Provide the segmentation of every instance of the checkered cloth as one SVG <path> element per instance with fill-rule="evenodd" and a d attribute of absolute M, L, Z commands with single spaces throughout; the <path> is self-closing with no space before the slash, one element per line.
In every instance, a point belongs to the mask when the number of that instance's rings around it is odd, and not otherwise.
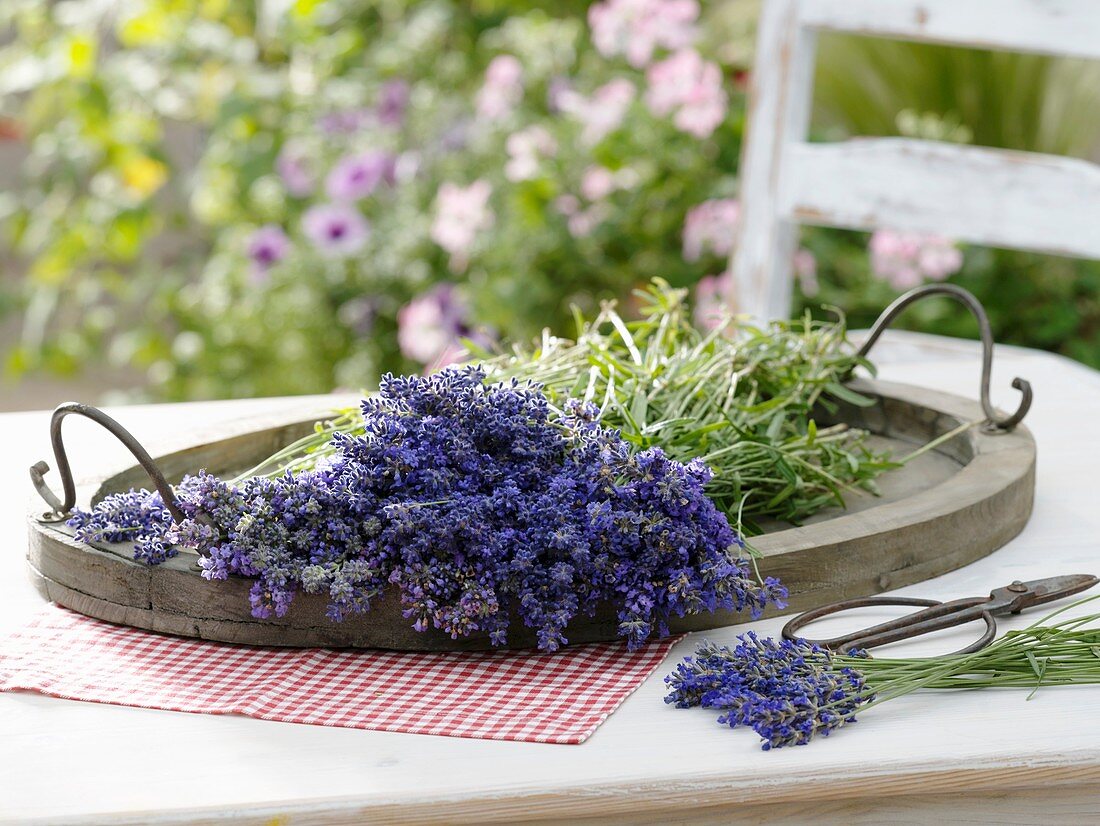
<path fill-rule="evenodd" d="M 488 739 L 573 744 L 582 743 L 658 667 L 676 640 L 662 640 L 630 653 L 621 643 L 574 646 L 554 655 L 535 652 L 431 653 L 247 647 L 169 636 L 102 622 L 53 605 L 42 610 L 28 626 L 0 644 L 0 690 L 26 690 L 63 698 L 149 708 L 216 714 L 235 713 L 267 720 L 365 729 Z"/>

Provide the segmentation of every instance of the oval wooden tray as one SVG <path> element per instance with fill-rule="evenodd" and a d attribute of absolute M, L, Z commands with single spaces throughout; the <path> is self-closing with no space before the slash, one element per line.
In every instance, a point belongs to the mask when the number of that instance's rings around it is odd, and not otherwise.
<path fill-rule="evenodd" d="M 997 549 L 1021 531 L 1030 515 L 1034 493 L 1035 445 L 1029 432 L 1021 426 L 1012 432 L 992 435 L 973 428 L 880 478 L 881 496 L 852 493 L 845 508 L 825 510 L 801 527 L 773 523 L 752 544 L 764 554 L 758 565 L 763 574 L 778 576 L 790 590 L 789 611 L 799 611 L 844 598 L 863 596 L 922 581 L 962 566 Z M 390 592 L 367 613 L 336 623 L 324 617 L 325 596 L 299 594 L 285 617 L 258 621 L 249 614 L 248 580 L 235 578 L 216 583 L 200 578 L 194 553 L 186 551 L 154 568 L 132 560 L 130 545 L 92 547 L 74 540 L 66 527 L 38 522 L 39 502 L 31 515 L 28 559 L 37 588 L 48 600 L 100 619 L 168 633 L 236 643 L 291 646 L 369 647 L 408 650 L 482 650 L 490 647 L 485 635 L 456 640 L 438 631 L 415 632 L 401 615 L 396 595 Z M 878 399 L 874 407 L 842 406 L 834 418 L 870 430 L 876 447 L 890 446 L 899 457 L 966 422 L 982 418 L 980 405 L 964 398 L 910 386 L 857 378 L 851 388 Z M 156 458 L 169 480 L 203 468 L 220 475 L 237 474 L 311 429 L 314 418 L 304 422 L 256 422 L 254 430 Z M 78 501 L 96 500 L 109 493 L 149 485 L 143 470 L 138 466 L 80 488 Z M 575 621 L 566 632 L 572 643 L 617 639 L 613 610 Z M 674 619 L 673 632 L 706 629 L 744 622 L 745 615 L 722 612 Z M 509 641 L 511 647 L 532 647 L 534 635 L 514 622 Z"/>

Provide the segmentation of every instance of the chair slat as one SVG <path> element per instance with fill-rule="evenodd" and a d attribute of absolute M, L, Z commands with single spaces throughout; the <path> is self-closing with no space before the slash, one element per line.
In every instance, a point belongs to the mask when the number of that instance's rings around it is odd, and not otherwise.
<path fill-rule="evenodd" d="M 973 243 L 1086 258 L 1100 258 L 1100 165 L 1071 158 L 898 138 L 882 138 L 823 144 L 797 143 L 786 147 L 777 203 L 780 217 L 798 222 L 861 229 L 880 227 L 942 234 Z"/>
<path fill-rule="evenodd" d="M 813 28 L 974 47 L 1087 58 L 1100 58 L 1100 3 L 1095 0 L 912 0 L 908 2 L 882 2 L 878 0 L 803 0 L 799 9 L 800 24 Z"/>

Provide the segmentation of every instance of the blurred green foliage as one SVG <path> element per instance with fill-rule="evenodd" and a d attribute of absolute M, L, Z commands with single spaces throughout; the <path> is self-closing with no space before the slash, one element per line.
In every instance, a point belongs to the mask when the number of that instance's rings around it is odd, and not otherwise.
<path fill-rule="evenodd" d="M 703 5 L 695 48 L 720 66 L 729 98 L 723 121 L 705 139 L 685 132 L 646 105 L 647 72 L 594 48 L 584 3 L 429 0 L 292 0 L 260 4 L 238 0 L 127 0 L 121 3 L 8 1 L 0 6 L 0 26 L 11 33 L 0 52 L 0 136 L 26 149 L 17 187 L 0 195 L 0 237 L 22 278 L 0 279 L 0 314 L 22 313 L 20 341 L 4 357 L 8 374 L 47 371 L 66 374 L 105 362 L 134 366 L 148 375 L 148 394 L 164 398 L 203 398 L 315 392 L 371 385 L 382 371 L 422 369 L 397 344 L 400 309 L 438 284 L 456 284 L 470 322 L 500 337 L 529 338 L 546 325 L 568 334 L 571 302 L 591 312 L 602 298 L 623 297 L 657 275 L 680 287 L 725 268 L 723 255 L 684 260 L 681 236 L 688 211 L 707 200 L 735 197 L 756 2 L 731 0 Z M 1096 151 L 1100 123 L 1097 69 L 1074 62 L 829 37 L 820 50 L 815 131 L 821 138 L 902 132 L 1000 146 L 1084 155 Z M 999 340 L 1047 347 L 1100 366 L 1098 265 L 969 248 L 957 281 L 978 293 L 989 308 Z M 311 248 L 300 231 L 304 214 L 324 196 L 290 194 L 278 175 L 278 157 L 291 145 L 304 147 L 319 177 L 349 154 L 377 148 L 403 160 L 402 181 L 361 205 L 374 230 L 365 249 L 353 258 L 332 259 Z M 803 305 L 835 304 L 848 310 L 853 325 L 865 324 L 896 292 L 869 267 L 865 235 L 813 229 L 804 238 L 817 259 L 820 294 L 800 297 Z M 432 221 L 441 185 L 489 181 L 492 221 L 460 266 L 432 240 Z M 595 142 L 584 138 L 584 124 L 554 101 L 562 88 L 587 98 L 612 80 L 627 80 L 637 92 L 618 124 Z M 523 98 L 501 119 L 479 117 L 475 102 L 491 60 L 513 54 L 523 66 Z M 392 81 L 408 83 L 408 109 L 394 128 L 325 129 L 325 120 L 371 110 Z M 527 178 L 506 175 L 509 137 L 533 126 L 546 131 L 556 147 Z M 263 225 L 281 226 L 291 238 L 293 254 L 258 277 L 248 255 L 249 238 Z M 909 324 L 950 334 L 973 334 L 967 318 L 945 302 L 907 315 Z M 603 166 L 622 182 L 598 199 L 584 197 L 585 173 Z M 592 220 L 581 232 L 560 204 L 573 198 Z"/>

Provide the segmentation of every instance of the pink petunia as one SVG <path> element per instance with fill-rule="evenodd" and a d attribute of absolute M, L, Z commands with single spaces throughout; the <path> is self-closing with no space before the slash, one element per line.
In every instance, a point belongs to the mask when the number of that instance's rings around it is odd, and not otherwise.
<path fill-rule="evenodd" d="M 817 262 L 812 252 L 804 248 L 800 248 L 793 256 L 792 267 L 803 294 L 808 297 L 815 297 L 819 291 L 819 285 L 817 277 Z"/>
<path fill-rule="evenodd" d="M 398 345 L 406 357 L 425 365 L 430 369 L 438 369 L 461 359 L 466 353 L 461 339 L 469 339 L 487 346 L 490 342 L 490 336 L 469 326 L 469 308 L 452 284 L 439 284 L 416 297 L 398 311 Z"/>
<path fill-rule="evenodd" d="M 511 55 L 499 55 L 492 60 L 487 68 L 484 82 L 476 97 L 475 106 L 479 115 L 489 120 L 498 120 L 510 114 L 523 98 L 523 68 L 519 60 Z"/>
<path fill-rule="evenodd" d="M 940 235 L 896 231 L 884 229 L 873 232 L 868 246 L 873 274 L 900 290 L 915 287 L 927 280 L 941 281 L 962 268 L 963 256 L 953 240 Z"/>
<path fill-rule="evenodd" d="M 727 298 L 731 291 L 732 275 L 727 271 L 717 275 L 704 276 L 696 285 L 694 298 L 693 319 L 696 327 L 705 332 L 710 332 L 718 328 L 732 311 Z"/>
<path fill-rule="evenodd" d="M 726 116 L 728 101 L 720 68 L 716 64 L 705 61 L 695 50 L 685 49 L 650 67 L 647 71 L 648 88 L 645 97 L 646 102 L 653 113 L 659 116 L 672 115 L 674 125 L 679 129 L 701 139 L 709 137 Z"/>
<path fill-rule="evenodd" d="M 362 250 L 369 239 L 371 230 L 369 222 L 353 207 L 342 204 L 318 204 L 306 211 L 302 217 L 302 228 L 304 233 L 323 256 L 333 258 L 341 258 L 348 257 Z"/>
<path fill-rule="evenodd" d="M 588 18 L 593 42 L 599 52 L 606 57 L 624 55 L 629 63 L 637 69 L 648 65 L 656 49 L 662 47 L 671 50 L 677 50 L 693 45 L 698 34 L 695 24 L 700 10 L 697 0 L 606 0 L 589 7 Z"/>
<path fill-rule="evenodd" d="M 480 179 L 465 187 L 448 182 L 440 186 L 435 201 L 435 216 L 430 230 L 431 238 L 452 256 L 452 269 L 463 270 L 469 253 L 479 233 L 493 225 L 495 216 L 487 204 L 492 190 L 488 181 Z"/>
<path fill-rule="evenodd" d="M 739 218 L 740 209 L 738 201 L 734 199 L 713 199 L 704 202 L 688 211 L 683 230 L 683 258 L 688 261 L 698 261 L 706 251 L 724 259 L 732 254 Z"/>
<path fill-rule="evenodd" d="M 312 158 L 304 146 L 291 140 L 283 146 L 276 159 L 276 171 L 288 192 L 295 197 L 303 197 L 312 193 L 316 187 L 317 181 Z"/>
<path fill-rule="evenodd" d="M 326 192 L 331 200 L 347 202 L 359 200 L 369 195 L 382 183 L 394 183 L 395 159 L 386 152 L 373 151 L 347 156 L 338 161 L 326 178 L 325 186 Z"/>
<path fill-rule="evenodd" d="M 254 280 L 263 280 L 271 267 L 286 257 L 291 248 L 291 242 L 280 226 L 269 224 L 259 228 L 252 233 L 247 242 L 247 249 L 248 255 L 252 262 Z"/>
<path fill-rule="evenodd" d="M 541 159 L 555 156 L 558 148 L 555 139 L 545 128 L 535 125 L 509 135 L 505 145 L 509 158 L 505 165 L 505 175 L 510 181 L 517 182 L 531 179 L 537 176 Z"/>
<path fill-rule="evenodd" d="M 619 77 L 597 88 L 589 98 L 573 90 L 567 90 L 560 93 L 558 103 L 562 110 L 582 123 L 581 141 L 587 146 L 593 146 L 620 127 L 636 95 L 635 86 L 628 80 Z"/>

